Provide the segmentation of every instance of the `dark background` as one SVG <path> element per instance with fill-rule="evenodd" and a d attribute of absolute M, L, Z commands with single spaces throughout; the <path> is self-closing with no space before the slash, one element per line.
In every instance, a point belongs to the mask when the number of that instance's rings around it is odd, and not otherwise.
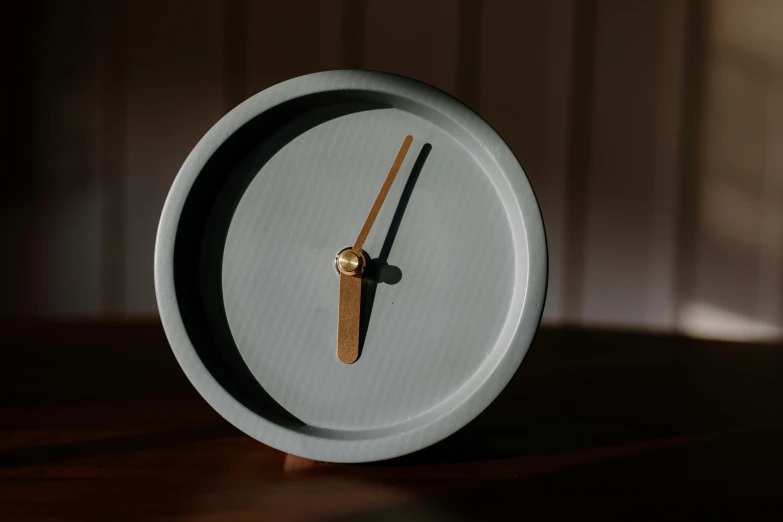
<path fill-rule="evenodd" d="M 0 515 L 10 520 L 484 520 L 600 516 L 600 520 L 773 519 L 783 478 L 783 350 L 783 0 L 287 0 L 66 1 L 32 0 L 3 5 L 0 41 L 3 104 L 0 221 Z M 391 461 L 355 466 L 324 465 L 279 452 L 235 430 L 200 398 L 176 363 L 157 317 L 152 276 L 154 239 L 162 202 L 184 158 L 210 126 L 244 98 L 292 76 L 333 68 L 376 68 L 422 79 L 464 100 L 495 126 L 521 160 L 540 200 L 548 233 L 551 275 L 544 323 L 517 374 L 494 403 L 466 428 L 424 451 Z"/>
<path fill-rule="evenodd" d="M 552 276 L 544 324 L 591 325 L 674 332 L 705 337 L 744 340 L 780 338 L 783 317 L 783 1 L 472 0 L 322 1 L 34 1 L 17 4 L 6 18 L 2 49 L 5 66 L 4 181 L 1 191 L 0 318 L 156 318 L 151 272 L 156 223 L 169 186 L 186 154 L 213 123 L 246 97 L 290 77 L 325 69 L 365 68 L 389 71 L 424 80 L 464 100 L 496 127 L 523 163 L 540 200 L 549 238 Z"/>

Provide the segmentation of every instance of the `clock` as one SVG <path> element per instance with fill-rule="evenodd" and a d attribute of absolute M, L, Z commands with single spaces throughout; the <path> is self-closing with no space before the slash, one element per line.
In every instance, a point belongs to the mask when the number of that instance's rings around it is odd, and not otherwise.
<path fill-rule="evenodd" d="M 471 421 L 496 398 L 518 369 L 538 327 L 547 291 L 547 249 L 541 213 L 529 181 L 509 147 L 485 121 L 458 100 L 426 84 L 400 76 L 369 71 L 330 71 L 299 77 L 274 86 L 243 102 L 213 126 L 189 154 L 171 187 L 160 218 L 155 251 L 155 286 L 160 317 L 174 353 L 189 381 L 217 412 L 246 434 L 282 451 L 316 460 L 336 462 L 376 461 L 410 453 L 443 439 Z"/>

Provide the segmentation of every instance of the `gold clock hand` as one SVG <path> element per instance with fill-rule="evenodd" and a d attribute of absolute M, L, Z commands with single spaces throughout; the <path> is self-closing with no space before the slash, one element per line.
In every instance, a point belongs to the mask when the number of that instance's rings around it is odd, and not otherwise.
<path fill-rule="evenodd" d="M 351 250 L 347 250 L 345 254 L 338 257 L 338 266 L 341 271 L 340 278 L 339 308 L 338 315 L 337 355 L 339 360 L 347 365 L 357 361 L 359 344 L 361 311 L 361 288 L 362 282 L 361 271 L 352 275 L 342 272 L 343 268 L 341 265 L 350 264 L 352 259 L 358 259 Z"/>
<path fill-rule="evenodd" d="M 413 139 L 411 135 L 406 136 L 391 168 L 372 207 L 368 216 L 353 247 L 354 252 L 360 252 L 365 241 L 395 178 L 408 151 Z"/>
<path fill-rule="evenodd" d="M 400 149 L 353 247 L 342 251 L 337 258 L 337 267 L 340 274 L 340 288 L 338 318 L 337 353 L 339 360 L 347 365 L 356 361 L 358 357 L 361 311 L 361 283 L 362 273 L 366 265 L 367 261 L 361 249 L 379 212 L 382 205 L 412 143 L 412 136 L 408 135 L 404 140 Z"/>

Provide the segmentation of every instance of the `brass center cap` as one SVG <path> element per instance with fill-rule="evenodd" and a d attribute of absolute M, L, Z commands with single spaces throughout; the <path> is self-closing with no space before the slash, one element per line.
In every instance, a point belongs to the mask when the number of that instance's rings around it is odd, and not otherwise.
<path fill-rule="evenodd" d="M 336 260 L 337 267 L 339 272 L 346 275 L 356 275 L 362 272 L 364 265 L 364 255 L 357 255 L 352 249 L 346 249 L 339 253 Z"/>

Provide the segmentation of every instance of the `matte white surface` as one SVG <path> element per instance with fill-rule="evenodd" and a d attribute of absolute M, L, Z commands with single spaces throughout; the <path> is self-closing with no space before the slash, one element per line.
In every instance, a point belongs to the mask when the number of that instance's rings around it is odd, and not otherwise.
<path fill-rule="evenodd" d="M 222 272 L 226 315 L 239 350 L 254 376 L 281 405 L 307 424 L 333 429 L 354 430 L 392 426 L 419 415 L 438 405 L 465 383 L 492 350 L 507 316 L 514 287 L 525 288 L 524 273 L 515 285 L 513 245 L 507 216 L 492 181 L 470 154 L 451 135 L 418 116 L 396 109 L 380 109 L 344 116 L 314 128 L 287 145 L 259 171 L 238 206 L 228 233 Z M 411 149 L 363 248 L 373 259 L 379 255 L 396 208 L 418 153 L 427 142 L 432 148 L 414 185 L 387 262 L 402 272 L 398 284 L 378 284 L 362 355 L 353 366 L 340 363 L 335 354 L 339 278 L 333 266 L 336 252 L 353 243 L 405 135 L 415 136 Z"/>

